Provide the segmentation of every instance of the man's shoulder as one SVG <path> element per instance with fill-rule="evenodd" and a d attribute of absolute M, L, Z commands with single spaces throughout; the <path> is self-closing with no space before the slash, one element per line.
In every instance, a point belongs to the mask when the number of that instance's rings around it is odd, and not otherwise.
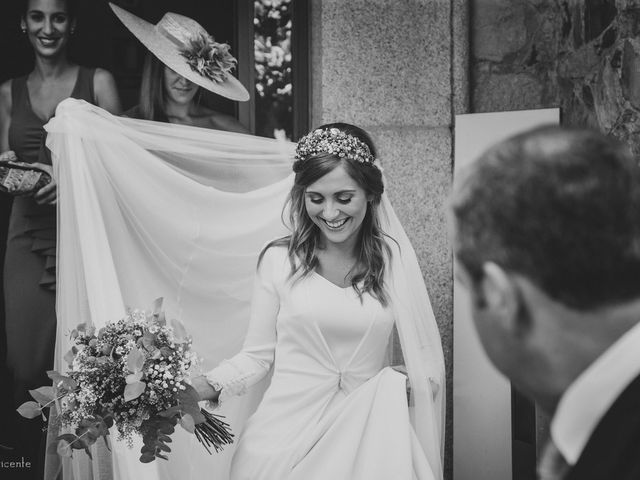
<path fill-rule="evenodd" d="M 597 480 L 610 479 L 623 480 L 640 479 L 640 374 L 628 385 L 602 418 L 596 427 L 576 464 L 571 470 L 565 480 Z"/>

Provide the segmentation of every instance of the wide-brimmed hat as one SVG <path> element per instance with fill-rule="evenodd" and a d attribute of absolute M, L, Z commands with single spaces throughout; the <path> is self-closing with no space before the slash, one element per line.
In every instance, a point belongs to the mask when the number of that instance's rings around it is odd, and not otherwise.
<path fill-rule="evenodd" d="M 249 94 L 245 88 L 230 72 L 236 64 L 236 60 L 229 52 L 229 45 L 214 42 L 213 39 L 199 23 L 188 17 L 174 13 L 166 13 L 158 23 L 154 25 L 136 16 L 116 5 L 109 3 L 116 15 L 147 49 L 166 65 L 182 76 L 205 89 L 233 100 L 244 101 L 249 100 Z"/>

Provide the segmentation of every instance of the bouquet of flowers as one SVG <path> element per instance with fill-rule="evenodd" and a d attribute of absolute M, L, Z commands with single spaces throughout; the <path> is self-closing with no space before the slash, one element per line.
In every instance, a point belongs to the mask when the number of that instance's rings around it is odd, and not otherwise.
<path fill-rule="evenodd" d="M 82 323 L 70 334 L 75 344 L 65 357 L 71 369 L 64 376 L 54 370 L 47 373 L 53 381 L 53 386 L 30 391 L 35 401 L 26 402 L 17 410 L 23 417 L 32 418 L 42 415 L 45 408 L 55 407 L 60 426 L 75 432 L 60 435 L 55 446 L 58 454 L 70 457 L 73 449 L 84 449 L 90 457 L 89 447 L 102 436 L 106 442 L 110 426 L 115 425 L 119 439 L 125 439 L 131 446 L 133 434 L 140 434 L 143 440 L 140 461 L 145 463 L 154 461 L 156 457 L 166 459 L 172 434 L 177 424 L 195 435 L 209 453 L 212 446 L 218 452 L 224 445 L 232 443 L 233 436 L 220 416 L 214 415 L 199 407 L 199 395 L 188 382 L 189 371 L 197 362 L 197 356 L 191 350 L 191 339 L 180 322 L 175 320 L 167 322 L 161 308 L 162 299 L 157 299 L 152 312 L 140 310 L 129 310 L 125 318 L 107 325 L 96 332 L 94 327 Z"/>

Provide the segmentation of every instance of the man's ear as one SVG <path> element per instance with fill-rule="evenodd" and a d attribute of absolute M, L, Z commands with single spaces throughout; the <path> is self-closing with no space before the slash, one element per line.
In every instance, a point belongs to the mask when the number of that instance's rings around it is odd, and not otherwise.
<path fill-rule="evenodd" d="M 491 310 L 493 314 L 503 322 L 503 327 L 509 330 L 517 331 L 522 327 L 519 324 L 519 313 L 522 307 L 521 302 L 521 297 L 517 283 L 513 279 L 502 267 L 493 262 L 486 262 L 483 266 L 483 277 L 479 286 L 480 293 L 483 297 L 486 309 Z"/>

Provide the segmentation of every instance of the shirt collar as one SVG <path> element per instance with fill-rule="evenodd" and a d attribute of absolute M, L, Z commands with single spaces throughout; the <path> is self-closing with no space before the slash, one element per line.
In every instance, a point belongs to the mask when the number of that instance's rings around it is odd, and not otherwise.
<path fill-rule="evenodd" d="M 554 442 L 568 463 L 572 465 L 576 463 L 586 444 L 600 420 L 622 392 L 640 373 L 640 322 L 622 336 L 585 370 L 570 386 L 561 398 L 557 409 L 551 423 L 551 436 Z"/>

